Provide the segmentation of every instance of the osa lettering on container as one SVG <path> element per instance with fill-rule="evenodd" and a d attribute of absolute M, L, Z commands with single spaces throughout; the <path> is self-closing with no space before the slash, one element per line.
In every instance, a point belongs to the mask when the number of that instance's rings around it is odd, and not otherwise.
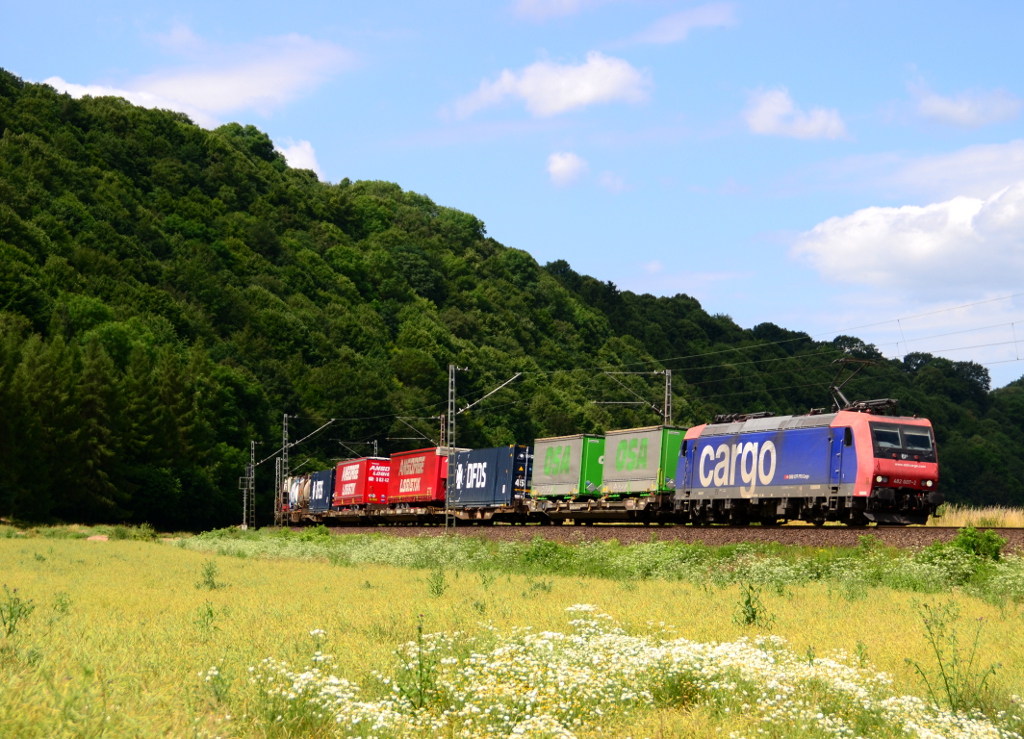
<path fill-rule="evenodd" d="M 648 439 L 633 439 L 628 441 L 624 439 L 618 443 L 616 451 L 616 471 L 629 471 L 647 468 L 648 444 Z"/>
<path fill-rule="evenodd" d="M 547 449 L 545 456 L 543 469 L 545 475 L 552 476 L 569 472 L 570 468 L 571 452 L 571 446 L 554 446 Z"/>

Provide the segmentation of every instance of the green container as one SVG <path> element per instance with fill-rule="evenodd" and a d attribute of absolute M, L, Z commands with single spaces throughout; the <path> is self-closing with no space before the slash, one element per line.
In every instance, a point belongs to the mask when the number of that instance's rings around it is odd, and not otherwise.
<path fill-rule="evenodd" d="M 601 493 L 612 495 L 627 495 L 668 493 L 675 490 L 675 478 L 680 450 L 686 429 L 664 426 L 656 426 L 644 428 L 610 431 L 605 436 L 608 453 L 605 460 Z"/>
<path fill-rule="evenodd" d="M 596 435 L 574 435 L 535 440 L 532 491 L 534 498 L 562 498 L 592 495 L 599 496 L 602 481 L 605 441 L 604 437 Z"/>

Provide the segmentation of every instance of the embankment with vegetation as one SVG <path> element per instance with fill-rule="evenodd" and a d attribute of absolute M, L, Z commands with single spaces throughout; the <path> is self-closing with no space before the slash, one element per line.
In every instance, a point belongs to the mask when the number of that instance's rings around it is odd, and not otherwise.
<path fill-rule="evenodd" d="M 987 589 L 982 585 L 1021 567 L 1015 557 L 1000 557 L 998 538 L 968 531 L 953 543 L 933 548 L 929 558 L 880 549 L 869 539 L 852 551 L 727 547 L 705 551 L 684 545 L 491 545 L 461 538 L 417 540 L 326 536 L 318 531 L 258 537 L 221 532 L 167 542 L 144 530 L 111 527 L 108 541 L 85 541 L 79 529 L 0 530 L 3 589 L 0 593 L 0 734 L 32 739 L 57 736 L 214 737 L 476 737 L 550 739 L 660 736 L 954 738 L 1016 739 L 1024 729 L 1019 693 L 1024 676 L 1021 591 Z M 850 571 L 890 573 L 860 588 L 841 574 Z M 957 569 L 941 562 L 971 562 L 972 577 L 954 582 Z M 920 571 L 928 566 L 947 572 L 944 586 Z"/>

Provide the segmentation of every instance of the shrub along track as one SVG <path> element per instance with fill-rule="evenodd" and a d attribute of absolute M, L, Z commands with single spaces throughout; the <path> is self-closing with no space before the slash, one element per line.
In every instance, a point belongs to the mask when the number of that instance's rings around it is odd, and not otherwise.
<path fill-rule="evenodd" d="M 607 525 L 591 526 L 528 526 L 495 525 L 491 526 L 461 526 L 447 530 L 458 535 L 481 536 L 496 540 L 527 542 L 538 536 L 564 544 L 616 540 L 623 544 L 648 543 L 652 541 L 701 542 L 710 546 L 748 542 L 820 547 L 857 546 L 860 536 L 868 534 L 875 536 L 884 544 L 902 548 L 920 548 L 937 541 L 945 542 L 953 539 L 959 529 L 938 527 L 873 527 L 863 528 L 796 526 L 764 527 L 719 527 Z M 330 527 L 332 532 L 338 534 L 363 534 L 377 532 L 395 536 L 436 536 L 445 534 L 444 526 L 390 526 L 386 527 Z M 1024 554 L 1024 529 L 994 528 L 1008 542 L 1005 551 Z"/>

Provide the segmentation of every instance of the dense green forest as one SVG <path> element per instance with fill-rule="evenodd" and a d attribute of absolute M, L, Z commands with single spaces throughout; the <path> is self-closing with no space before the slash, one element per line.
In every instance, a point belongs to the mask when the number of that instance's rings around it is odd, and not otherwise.
<path fill-rule="evenodd" d="M 141 109 L 117 98 L 77 99 L 0 72 L 0 514 L 26 520 L 148 522 L 160 528 L 206 528 L 240 521 L 238 482 L 255 438 L 260 459 L 279 447 L 282 413 L 294 414 L 292 439 L 309 433 L 332 417 L 335 424 L 293 451 L 292 464 L 313 470 L 337 458 L 366 453 L 377 440 L 381 454 L 433 444 L 445 404 L 449 362 L 470 368 L 457 376 L 460 405 L 467 405 L 519 371 L 522 378 L 458 418 L 459 446 L 497 445 L 544 436 L 656 424 L 661 416 L 645 405 L 606 405 L 643 397 L 660 406 L 664 379 L 656 375 L 608 375 L 603 372 L 673 370 L 674 423 L 697 424 L 720 412 L 767 410 L 784 414 L 828 405 L 833 360 L 846 355 L 879 359 L 845 388 L 850 397 L 899 397 L 902 411 L 928 416 L 936 425 L 945 491 L 954 501 L 1024 505 L 1024 381 L 992 391 L 985 367 L 918 354 L 891 361 L 852 336 L 825 343 L 769 323 L 743 330 L 726 315 L 709 315 L 693 297 L 638 295 L 583 275 L 562 261 L 540 266 L 527 252 L 494 242 L 479 219 L 383 181 L 320 183 L 311 171 L 290 169 L 265 133 L 234 123 L 207 132 L 179 113 Z M 259 468 L 260 520 L 270 515 L 273 462 Z"/>

